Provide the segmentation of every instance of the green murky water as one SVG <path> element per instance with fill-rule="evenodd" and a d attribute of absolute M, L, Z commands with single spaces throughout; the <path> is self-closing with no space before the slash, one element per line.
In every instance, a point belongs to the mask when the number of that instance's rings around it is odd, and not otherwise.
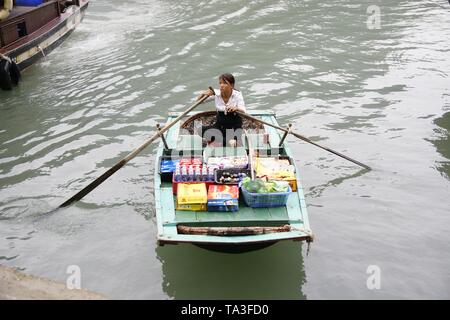
<path fill-rule="evenodd" d="M 91 3 L 82 25 L 56 50 L 25 72 L 19 89 L 0 93 L 0 263 L 34 274 L 66 282 L 68 265 L 80 266 L 82 286 L 113 298 L 161 299 L 184 298 L 391 299 L 450 298 L 450 196 L 450 122 L 449 57 L 450 5 L 445 1 L 139 1 L 96 0 Z M 373 170 L 365 174 L 352 164 L 305 143 L 289 138 L 301 171 L 311 226 L 317 238 L 308 256 L 300 243 L 281 243 L 263 250 L 240 255 L 212 253 L 192 246 L 157 247 L 152 185 L 155 145 L 146 150 L 77 205 L 48 216 L 42 213 L 54 208 L 144 141 L 170 111 L 181 111 L 192 103 L 198 93 L 211 85 L 217 86 L 217 75 L 232 71 L 249 109 L 272 109 L 282 124 L 293 123 L 293 130 L 371 166 Z M 367 288 L 368 266 L 377 265 L 381 273 L 380 289 L 371 290 Z M 380 10 L 379 26 L 374 19 L 373 4 Z M 207 111 L 212 105 L 199 108 Z"/>

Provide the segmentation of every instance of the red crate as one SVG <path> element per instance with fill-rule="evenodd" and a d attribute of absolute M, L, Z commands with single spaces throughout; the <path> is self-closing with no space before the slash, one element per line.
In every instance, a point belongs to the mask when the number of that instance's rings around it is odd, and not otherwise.
<path fill-rule="evenodd" d="M 177 195 L 178 184 L 181 183 L 189 184 L 200 183 L 205 183 L 206 185 L 207 191 L 209 187 L 209 186 L 216 183 L 213 181 L 188 181 L 190 182 L 182 181 L 178 181 L 180 182 L 175 181 L 175 175 L 173 175 L 172 180 L 172 186 L 173 194 L 176 195 Z"/>

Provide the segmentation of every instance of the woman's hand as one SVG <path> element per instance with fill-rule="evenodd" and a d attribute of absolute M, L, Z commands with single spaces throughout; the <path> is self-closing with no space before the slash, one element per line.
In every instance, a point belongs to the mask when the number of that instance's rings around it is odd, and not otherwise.
<path fill-rule="evenodd" d="M 235 106 L 231 106 L 226 108 L 227 112 L 232 112 L 241 111 L 238 109 L 239 108 Z"/>
<path fill-rule="evenodd" d="M 216 95 L 214 94 L 216 93 L 210 90 L 207 90 L 203 92 L 197 97 L 197 101 L 204 97 L 205 95 L 209 97 L 212 96 Z"/>

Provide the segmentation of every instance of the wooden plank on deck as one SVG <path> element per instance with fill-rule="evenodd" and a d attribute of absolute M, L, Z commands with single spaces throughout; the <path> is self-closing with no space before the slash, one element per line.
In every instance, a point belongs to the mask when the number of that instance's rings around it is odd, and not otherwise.
<path fill-rule="evenodd" d="M 162 214 L 163 222 L 162 220 L 163 225 L 169 224 L 175 222 L 175 211 L 174 200 L 172 192 L 172 187 L 163 187 L 160 189 L 161 203 L 162 210 L 163 216 Z"/>

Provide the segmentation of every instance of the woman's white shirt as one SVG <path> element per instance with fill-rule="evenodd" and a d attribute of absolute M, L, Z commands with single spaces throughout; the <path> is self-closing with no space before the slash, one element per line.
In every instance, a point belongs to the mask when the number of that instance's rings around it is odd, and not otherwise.
<path fill-rule="evenodd" d="M 214 98 L 217 111 L 223 112 L 225 111 L 227 107 L 237 107 L 243 111 L 244 112 L 246 112 L 245 104 L 243 98 L 242 93 L 236 90 L 233 90 L 232 94 L 227 103 L 225 103 L 221 96 L 221 93 L 219 89 L 214 89 L 215 93 L 215 97 L 210 97 L 205 101 L 210 101 Z"/>

